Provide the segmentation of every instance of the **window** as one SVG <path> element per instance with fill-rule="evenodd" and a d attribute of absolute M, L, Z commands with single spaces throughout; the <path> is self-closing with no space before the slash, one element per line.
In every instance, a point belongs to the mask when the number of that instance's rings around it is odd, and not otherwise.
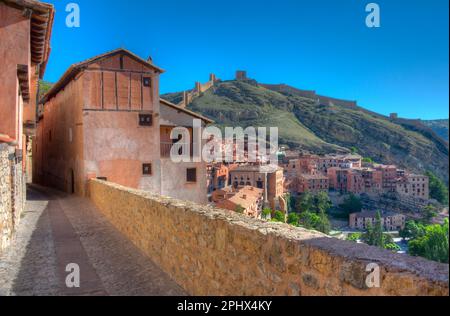
<path fill-rule="evenodd" d="M 139 125 L 142 126 L 152 126 L 153 122 L 152 114 L 139 114 Z"/>
<path fill-rule="evenodd" d="M 124 69 L 124 62 L 122 54 L 120 57 L 120 69 Z"/>
<path fill-rule="evenodd" d="M 144 77 L 143 80 L 143 85 L 146 87 L 151 87 L 151 78 L 149 77 Z"/>
<path fill-rule="evenodd" d="M 152 165 L 149 163 L 145 163 L 147 164 L 143 164 L 143 175 L 152 175 Z"/>
<path fill-rule="evenodd" d="M 196 182 L 196 176 L 197 178 L 196 170 L 198 169 L 194 168 L 188 168 L 187 170 L 186 179 L 187 177 L 187 182 L 192 182 L 192 183 Z"/>

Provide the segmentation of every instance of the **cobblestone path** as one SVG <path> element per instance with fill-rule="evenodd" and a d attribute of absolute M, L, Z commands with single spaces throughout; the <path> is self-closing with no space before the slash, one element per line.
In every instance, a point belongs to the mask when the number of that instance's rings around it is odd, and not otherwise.
<path fill-rule="evenodd" d="M 33 186 L 29 188 L 27 202 L 15 241 L 0 257 L 0 296 L 11 295 L 161 295 L 185 295 L 186 293 L 157 266 L 109 223 L 87 199 L 63 194 L 57 191 Z M 70 271 L 66 273 L 66 266 L 71 263 L 76 263 L 80 268 L 80 288 L 70 288 L 66 287 L 66 278 Z"/>

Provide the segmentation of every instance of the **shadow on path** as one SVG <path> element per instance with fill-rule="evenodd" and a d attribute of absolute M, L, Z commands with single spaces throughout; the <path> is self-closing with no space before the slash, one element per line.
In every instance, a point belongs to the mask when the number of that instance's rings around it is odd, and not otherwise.
<path fill-rule="evenodd" d="M 9 252 L 5 272 L 6 278 L 11 278 L 9 295 L 132 295 L 143 296 L 186 295 L 183 289 L 177 285 L 174 281 L 127 239 L 115 229 L 88 199 L 68 195 L 49 189 L 32 185 L 28 190 L 28 197 L 25 212 L 17 236 L 16 244 L 12 246 Z M 76 263 L 80 268 L 80 288 L 67 288 L 65 282 L 66 276 L 71 272 L 66 272 L 66 266 L 70 263 Z M 2 275 L 0 268 L 0 280 Z"/>

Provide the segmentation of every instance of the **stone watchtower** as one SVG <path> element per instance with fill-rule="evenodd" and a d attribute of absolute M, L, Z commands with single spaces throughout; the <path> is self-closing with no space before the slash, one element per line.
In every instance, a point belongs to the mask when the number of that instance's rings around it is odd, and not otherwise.
<path fill-rule="evenodd" d="M 247 80 L 247 73 L 248 72 L 239 70 L 237 71 L 236 72 L 236 80 Z"/>
<path fill-rule="evenodd" d="M 390 119 L 398 119 L 398 113 L 390 113 Z"/>

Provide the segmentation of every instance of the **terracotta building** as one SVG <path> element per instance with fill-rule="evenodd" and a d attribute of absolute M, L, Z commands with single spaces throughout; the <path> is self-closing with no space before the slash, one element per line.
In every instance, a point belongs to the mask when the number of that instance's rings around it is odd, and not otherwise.
<path fill-rule="evenodd" d="M 364 192 L 368 194 L 373 194 L 377 195 L 382 193 L 383 191 L 383 176 L 381 171 L 371 168 L 362 168 L 361 171 L 362 176 L 364 184 Z"/>
<path fill-rule="evenodd" d="M 62 77 L 43 98 L 43 112 L 38 123 L 37 142 L 33 149 L 35 178 L 37 182 L 55 187 L 68 192 L 82 195 L 86 194 L 86 181 L 90 178 L 100 178 L 126 186 L 183 199 L 206 203 L 206 165 L 199 163 L 173 163 L 168 155 L 167 146 L 171 144 L 170 133 L 174 126 L 186 127 L 192 135 L 193 118 L 200 119 L 203 125 L 211 121 L 159 98 L 159 75 L 164 71 L 151 62 L 144 60 L 127 50 L 119 49 L 92 58 L 71 66 Z M 191 145 L 195 144 L 191 137 Z"/>
<path fill-rule="evenodd" d="M 229 171 L 230 167 L 233 168 L 238 166 L 233 164 L 229 165 L 222 163 L 216 163 L 214 164 L 210 164 L 207 169 L 208 171 L 208 193 L 211 194 L 215 191 L 224 188 L 228 185 L 230 180 L 229 175 Z"/>
<path fill-rule="evenodd" d="M 52 5 L 36 1 L 26 0 L 1 0 L 0 5 L 0 164 L 0 251 L 9 245 L 18 224 L 23 208 L 25 197 L 25 182 L 30 174 L 31 144 L 35 132 L 36 110 L 36 103 L 38 92 L 38 80 L 43 77 L 50 51 L 50 40 L 54 15 L 54 9 Z"/>
<path fill-rule="evenodd" d="M 286 175 L 289 177 L 298 177 L 302 174 L 318 174 L 319 156 L 307 154 L 303 154 L 297 158 L 289 160 L 285 167 Z"/>
<path fill-rule="evenodd" d="M 370 224 L 373 228 L 376 223 L 376 219 L 377 211 L 362 211 L 364 212 L 354 213 L 350 214 L 349 219 L 349 226 L 353 229 L 366 230 Z M 381 212 L 381 221 L 384 231 L 399 231 L 405 227 L 406 219 L 404 215 L 396 213 L 390 212 Z"/>
<path fill-rule="evenodd" d="M 326 175 L 320 174 L 303 174 L 298 177 L 297 193 L 301 193 L 308 192 L 315 194 L 322 191 L 329 191 L 329 179 Z"/>
<path fill-rule="evenodd" d="M 377 170 L 381 172 L 382 180 L 382 188 L 384 192 L 395 192 L 396 188 L 397 178 L 398 178 L 397 173 L 397 167 L 394 165 L 386 165 L 378 164 L 374 165 L 374 167 L 376 171 Z"/>
<path fill-rule="evenodd" d="M 264 190 L 249 186 L 246 186 L 241 188 L 235 189 L 228 187 L 223 189 L 217 190 L 213 193 L 213 199 L 216 207 L 221 208 L 227 209 L 233 211 L 241 212 L 246 215 L 252 217 L 256 218 L 260 218 L 264 200 L 263 199 L 263 191 Z"/>
<path fill-rule="evenodd" d="M 235 188 L 241 188 L 247 186 L 251 186 L 264 190 L 264 203 L 274 210 L 279 210 L 286 211 L 287 207 L 283 196 L 284 194 L 284 187 L 283 183 L 284 179 L 283 173 L 283 169 L 275 165 L 241 165 L 230 171 L 230 175 L 231 185 Z"/>
<path fill-rule="evenodd" d="M 429 200 L 429 177 L 422 175 L 409 174 L 399 179 L 396 185 L 396 192 L 402 196 L 410 197 L 420 199 Z"/>
<path fill-rule="evenodd" d="M 364 192 L 364 181 L 360 170 L 356 169 L 335 167 L 328 168 L 328 173 L 327 175 L 329 179 L 329 188 L 343 193 L 350 193 L 359 194 Z"/>

